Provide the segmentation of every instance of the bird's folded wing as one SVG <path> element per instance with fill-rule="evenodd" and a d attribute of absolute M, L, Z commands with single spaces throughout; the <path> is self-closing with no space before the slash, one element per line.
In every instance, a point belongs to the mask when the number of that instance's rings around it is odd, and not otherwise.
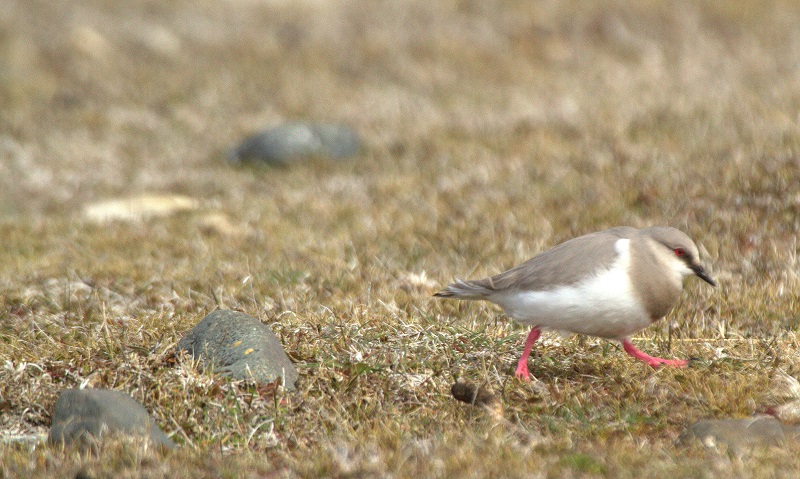
<path fill-rule="evenodd" d="M 473 281 L 476 285 L 495 292 L 515 290 L 524 291 L 539 291 L 551 289 L 559 286 L 574 284 L 612 266 L 618 255 L 615 245 L 618 240 L 632 237 L 639 231 L 630 227 L 617 227 L 611 229 L 589 234 L 569 240 L 547 251 L 540 254 L 520 265 L 507 271 L 485 279 Z"/>

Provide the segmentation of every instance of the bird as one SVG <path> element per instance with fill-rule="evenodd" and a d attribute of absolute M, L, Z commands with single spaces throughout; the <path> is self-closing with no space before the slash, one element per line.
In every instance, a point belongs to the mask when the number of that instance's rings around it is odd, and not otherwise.
<path fill-rule="evenodd" d="M 690 237 L 678 229 L 667 226 L 655 226 L 639 229 L 627 226 L 619 226 L 570 239 L 505 272 L 483 279 L 466 281 L 459 278 L 433 296 L 463 300 L 486 300 L 500 306 L 508 316 L 517 322 L 531 327 L 515 371 L 516 378 L 529 381 L 528 359 L 533 346 L 543 330 L 556 330 L 620 341 L 627 354 L 655 368 L 662 366 L 685 367 L 689 361 L 665 359 L 651 356 L 637 349 L 630 340 L 630 336 L 664 317 L 679 300 L 685 277 L 695 275 L 715 288 L 716 284 L 700 262 L 698 248 Z"/>

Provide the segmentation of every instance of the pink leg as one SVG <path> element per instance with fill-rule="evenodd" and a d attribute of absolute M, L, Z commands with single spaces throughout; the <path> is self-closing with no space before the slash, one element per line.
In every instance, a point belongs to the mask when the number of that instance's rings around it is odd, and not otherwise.
<path fill-rule="evenodd" d="M 515 376 L 526 381 L 530 381 L 529 377 L 529 373 L 527 365 L 528 358 L 534 343 L 539 337 L 541 333 L 541 329 L 537 326 L 534 326 L 527 337 L 522 354 L 520 358 L 515 372 Z"/>
<path fill-rule="evenodd" d="M 652 367 L 657 368 L 663 365 L 675 367 L 685 367 L 688 365 L 688 361 L 684 360 L 669 360 L 650 356 L 636 348 L 628 339 L 625 339 L 621 342 L 626 353 L 639 360 L 643 361 Z"/>

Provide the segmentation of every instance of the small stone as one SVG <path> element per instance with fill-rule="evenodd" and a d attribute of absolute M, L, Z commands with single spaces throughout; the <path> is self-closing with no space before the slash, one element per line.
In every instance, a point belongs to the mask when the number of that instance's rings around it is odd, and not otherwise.
<path fill-rule="evenodd" d="M 459 380 L 451 386 L 451 393 L 456 400 L 470 404 L 477 407 L 481 407 L 487 411 L 495 418 L 505 421 L 503 417 L 504 412 L 502 404 L 497 398 L 492 389 L 487 385 L 478 386 L 473 384 L 464 382 Z"/>
<path fill-rule="evenodd" d="M 85 466 L 79 470 L 74 477 L 74 479 L 95 479 L 97 476 L 90 470 Z"/>
<path fill-rule="evenodd" d="M 313 157 L 333 159 L 342 159 L 356 155 L 360 148 L 360 140 L 358 134 L 352 129 L 346 125 L 305 123 L 298 122 L 280 125 L 246 138 L 242 143 L 229 154 L 229 161 L 234 164 L 245 163 L 263 163 L 282 166 Z"/>
<path fill-rule="evenodd" d="M 791 441 L 796 440 L 798 432 L 790 426 L 786 426 L 786 433 L 782 423 L 777 419 L 771 416 L 758 416 L 750 418 L 736 419 L 704 420 L 699 421 L 687 429 L 678 441 L 683 445 L 695 440 L 708 447 L 715 447 L 719 445 L 725 445 L 731 450 L 738 453 L 754 447 L 779 446 L 784 444 L 787 439 Z"/>
<path fill-rule="evenodd" d="M 52 444 L 90 446 L 95 444 L 108 434 L 147 437 L 153 443 L 169 448 L 174 448 L 175 444 L 158 426 L 145 409 L 133 398 L 121 391 L 96 389 L 69 389 L 61 392 L 57 401 L 51 425 L 48 441 Z"/>
<path fill-rule="evenodd" d="M 479 386 L 459 380 L 451 386 L 451 393 L 456 400 L 467 403 L 480 408 L 487 412 L 494 421 L 505 429 L 517 439 L 521 445 L 528 447 L 532 447 L 544 443 L 544 438 L 538 433 L 528 431 L 525 427 L 514 423 L 505 418 L 502 404 L 489 386 L 485 385 Z"/>
<path fill-rule="evenodd" d="M 451 386 L 451 393 L 455 399 L 472 405 L 492 408 L 498 400 L 491 389 L 487 387 L 480 387 L 466 382 L 458 381 Z"/>
<path fill-rule="evenodd" d="M 218 310 L 206 316 L 179 341 L 177 349 L 189 352 L 193 357 L 205 360 L 205 365 L 215 372 L 237 379 L 251 379 L 264 384 L 273 382 L 279 378 L 283 378 L 283 385 L 288 390 L 293 390 L 298 377 L 298 372 L 286 354 L 282 345 L 270 328 L 254 318 L 244 313 L 228 310 Z"/>

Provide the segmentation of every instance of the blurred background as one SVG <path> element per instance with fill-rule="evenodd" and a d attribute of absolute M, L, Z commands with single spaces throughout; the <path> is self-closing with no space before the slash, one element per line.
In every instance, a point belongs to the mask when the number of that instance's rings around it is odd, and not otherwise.
<path fill-rule="evenodd" d="M 326 469 L 314 461 L 339 464 L 338 450 L 311 447 L 335 437 L 351 446 L 379 439 L 400 465 L 414 455 L 397 437 L 433 438 L 420 457 L 433 451 L 445 460 L 451 478 L 463 468 L 497 467 L 494 476 L 518 475 L 541 463 L 539 453 L 516 455 L 506 436 L 485 442 L 479 417 L 454 402 L 448 391 L 456 376 L 503 389 L 503 402 L 523 426 L 545 433 L 555 462 L 586 438 L 575 465 L 607 454 L 626 472 L 632 460 L 682 467 L 672 442 L 691 421 L 710 416 L 746 417 L 766 404 L 775 371 L 800 375 L 795 331 L 800 321 L 800 3 L 789 1 L 3 0 L 0 5 L 0 403 L 5 430 L 42 432 L 48 424 L 58 390 L 82 385 L 128 390 L 177 439 L 205 447 L 272 451 L 277 464 L 305 468 L 310 477 L 348 469 Z M 570 237 L 617 225 L 671 225 L 688 232 L 720 286 L 714 290 L 688 281 L 681 304 L 635 340 L 648 352 L 666 357 L 699 357 L 711 365 L 668 374 L 643 370 L 608 341 L 552 338 L 539 344 L 531 361 L 535 385 L 507 382 L 526 332 L 489 305 L 433 301 L 429 296 L 457 275 L 473 278 L 500 272 Z M 169 357 L 179 337 L 202 317 L 218 307 L 243 310 L 274 330 L 300 370 L 302 392 L 250 404 L 246 419 L 233 425 L 226 411 L 241 411 L 246 386 L 212 385 Z M 323 148 L 279 166 L 236 161 L 235 151 L 263 151 L 258 141 L 236 150 L 247 137 L 282 125 L 340 125 L 357 135 L 358 150 L 340 159 Z M 209 393 L 231 390 L 224 409 L 206 408 Z M 275 417 L 275 436 L 263 437 L 253 427 Z"/>
<path fill-rule="evenodd" d="M 142 192 L 177 192 L 236 205 L 271 181 L 231 169 L 224 157 L 246 135 L 293 119 L 345 123 L 361 133 L 365 154 L 340 174 L 376 175 L 414 183 L 418 189 L 456 192 L 468 185 L 481 189 L 482 196 L 549 196 L 533 190 L 540 182 L 561 184 L 557 193 L 587 206 L 617 195 L 629 196 L 623 209 L 632 202 L 657 203 L 665 215 L 692 214 L 682 202 L 688 195 L 699 209 L 721 200 L 727 206 L 756 186 L 745 178 L 758 168 L 795 175 L 798 113 L 798 6 L 792 2 L 701 2 L 439 1 L 274 1 L 240 0 L 80 2 L 7 0 L 0 13 L 0 213 L 6 217 L 70 213 L 89 200 Z"/>

